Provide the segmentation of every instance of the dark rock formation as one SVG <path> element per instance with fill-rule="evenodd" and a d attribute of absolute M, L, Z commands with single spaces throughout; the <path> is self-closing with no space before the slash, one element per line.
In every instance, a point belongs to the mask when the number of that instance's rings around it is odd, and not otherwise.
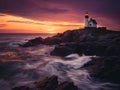
<path fill-rule="evenodd" d="M 58 77 L 56 76 L 50 76 L 52 77 L 48 77 L 35 82 L 34 83 L 35 87 L 33 88 L 32 88 L 25 86 L 16 87 L 11 90 L 78 90 L 77 86 L 76 86 L 71 82 L 64 82 L 60 84 L 58 84 Z"/>
<path fill-rule="evenodd" d="M 37 37 L 39 38 L 32 39 L 25 43 L 25 44 L 19 46 L 25 47 L 34 46 L 35 46 L 43 43 L 43 39 L 41 37 Z"/>
<path fill-rule="evenodd" d="M 26 86 L 19 86 L 21 87 L 16 87 L 11 90 L 30 90 L 30 88 Z"/>
<path fill-rule="evenodd" d="M 106 44 L 102 44 L 102 45 L 96 42 L 84 42 L 86 43 L 82 42 L 81 43 L 71 44 L 69 42 L 69 46 L 68 43 L 64 45 L 57 45 L 55 48 L 51 53 L 51 55 L 60 56 L 64 56 L 74 53 L 78 53 L 80 55 L 84 54 L 86 55 L 90 55 L 105 56 L 120 56 L 120 44 L 115 44 L 111 43 L 109 46 L 106 41 Z"/>
<path fill-rule="evenodd" d="M 58 86 L 56 90 L 78 90 L 78 88 L 71 82 L 64 82 L 62 83 Z"/>
<path fill-rule="evenodd" d="M 106 56 L 111 56 L 111 55 L 113 56 L 120 55 L 120 32 L 106 31 L 89 30 L 76 30 L 72 31 L 67 31 L 62 34 L 61 37 L 62 42 L 66 44 L 62 45 L 57 45 L 53 51 L 52 50 L 51 55 L 63 56 L 73 53 L 77 53 L 81 55 L 82 54 L 89 55 Z M 72 47 L 69 46 L 71 45 Z"/>
<path fill-rule="evenodd" d="M 58 83 L 58 79 L 57 81 L 58 77 L 56 76 L 50 76 L 52 77 L 48 77 L 43 79 L 39 81 L 37 81 L 33 84 L 37 85 L 35 86 L 41 90 L 55 90 L 56 87 L 57 89 Z"/>
<path fill-rule="evenodd" d="M 49 45 L 60 44 L 61 43 L 61 39 L 59 35 L 55 35 L 57 36 L 49 37 L 44 39 L 43 44 Z"/>
<path fill-rule="evenodd" d="M 52 50 L 51 55 L 60 56 L 64 56 L 68 55 L 72 53 L 75 53 L 74 44 L 63 44 L 61 45 L 57 45 L 53 51 Z"/>
<path fill-rule="evenodd" d="M 81 54 L 90 55 L 104 56 L 108 56 L 115 55 L 113 56 L 120 55 L 120 32 L 111 31 L 105 30 L 100 30 L 94 29 L 96 30 L 73 30 L 71 31 L 69 30 L 61 34 L 58 34 L 52 37 L 50 37 L 43 39 L 39 37 L 40 38 L 37 38 L 30 40 L 26 43 L 20 46 L 26 47 L 33 46 L 40 44 L 44 44 L 51 45 L 57 44 L 57 45 L 53 51 L 52 50 L 51 55 L 64 56 L 65 56 L 72 53 L 77 53 L 81 55 Z M 64 45 L 61 45 L 61 43 L 64 43 Z"/>
<path fill-rule="evenodd" d="M 90 74 L 90 76 L 97 80 L 104 82 L 109 82 L 116 83 L 120 84 L 120 57 L 118 56 L 110 56 L 112 57 L 108 56 L 110 57 L 102 57 L 94 58 L 83 66 L 83 68 L 88 70 Z"/>

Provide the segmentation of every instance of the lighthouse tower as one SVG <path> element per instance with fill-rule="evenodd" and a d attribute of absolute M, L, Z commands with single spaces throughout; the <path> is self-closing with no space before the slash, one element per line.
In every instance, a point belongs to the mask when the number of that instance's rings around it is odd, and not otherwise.
<path fill-rule="evenodd" d="M 89 27 L 89 17 L 88 13 L 85 13 L 85 28 L 88 27 Z"/>

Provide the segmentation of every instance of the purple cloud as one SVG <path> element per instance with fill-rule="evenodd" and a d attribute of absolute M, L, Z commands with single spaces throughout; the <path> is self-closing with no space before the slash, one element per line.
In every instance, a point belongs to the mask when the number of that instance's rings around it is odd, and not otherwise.
<path fill-rule="evenodd" d="M 111 22 L 115 23 L 115 25 L 120 26 L 118 25 L 119 23 L 120 9 L 119 5 L 120 1 L 118 0 L 89 0 L 91 1 L 85 0 L 18 0 L 0 0 L 0 13 L 3 13 L 15 15 L 24 17 L 29 18 L 43 20 L 53 20 L 60 21 L 58 20 L 67 21 L 72 21 L 83 22 L 84 16 L 83 16 L 85 12 L 89 12 L 92 17 L 98 18 L 105 17 L 103 18 L 108 19 L 109 22 Z M 113 24 L 109 23 L 110 25 L 108 26 L 113 26 L 111 25 Z M 102 20 L 99 22 L 102 23 Z"/>

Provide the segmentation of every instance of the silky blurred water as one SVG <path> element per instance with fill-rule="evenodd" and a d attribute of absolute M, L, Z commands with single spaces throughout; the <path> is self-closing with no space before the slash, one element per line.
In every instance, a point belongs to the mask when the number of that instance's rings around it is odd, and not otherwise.
<path fill-rule="evenodd" d="M 35 81 L 47 76 L 57 75 L 59 77 L 59 81 L 62 82 L 67 80 L 68 81 L 72 81 L 76 85 L 83 90 L 114 90 L 109 87 L 115 85 L 108 83 L 100 83 L 92 80 L 92 79 L 89 75 L 89 74 L 85 69 L 81 68 L 85 63 L 91 60 L 91 57 L 96 57 L 94 56 L 80 56 L 76 54 L 72 54 L 65 57 L 64 58 L 62 57 L 51 56 L 50 53 L 54 48 L 56 46 L 52 45 L 50 46 L 44 45 L 40 45 L 32 47 L 24 48 L 18 46 L 18 44 L 24 43 L 25 42 L 30 39 L 41 36 L 41 37 L 45 38 L 52 35 L 39 35 L 33 34 L 35 35 L 29 34 L 5 34 L 1 34 L 0 37 L 0 90 L 9 90 L 15 86 L 28 85 Z"/>

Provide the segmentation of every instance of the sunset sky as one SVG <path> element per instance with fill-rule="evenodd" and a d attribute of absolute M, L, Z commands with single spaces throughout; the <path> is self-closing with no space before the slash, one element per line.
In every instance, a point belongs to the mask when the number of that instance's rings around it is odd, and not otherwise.
<path fill-rule="evenodd" d="M 64 32 L 65 30 L 83 28 L 84 26 L 84 16 L 85 12 L 88 12 L 90 16 L 90 17 L 94 18 L 98 22 L 98 26 L 105 26 L 109 29 L 114 30 L 120 30 L 120 26 L 119 22 L 120 18 L 120 8 L 119 3 L 120 5 L 120 0 L 0 0 L 0 33 L 53 33 Z"/>

